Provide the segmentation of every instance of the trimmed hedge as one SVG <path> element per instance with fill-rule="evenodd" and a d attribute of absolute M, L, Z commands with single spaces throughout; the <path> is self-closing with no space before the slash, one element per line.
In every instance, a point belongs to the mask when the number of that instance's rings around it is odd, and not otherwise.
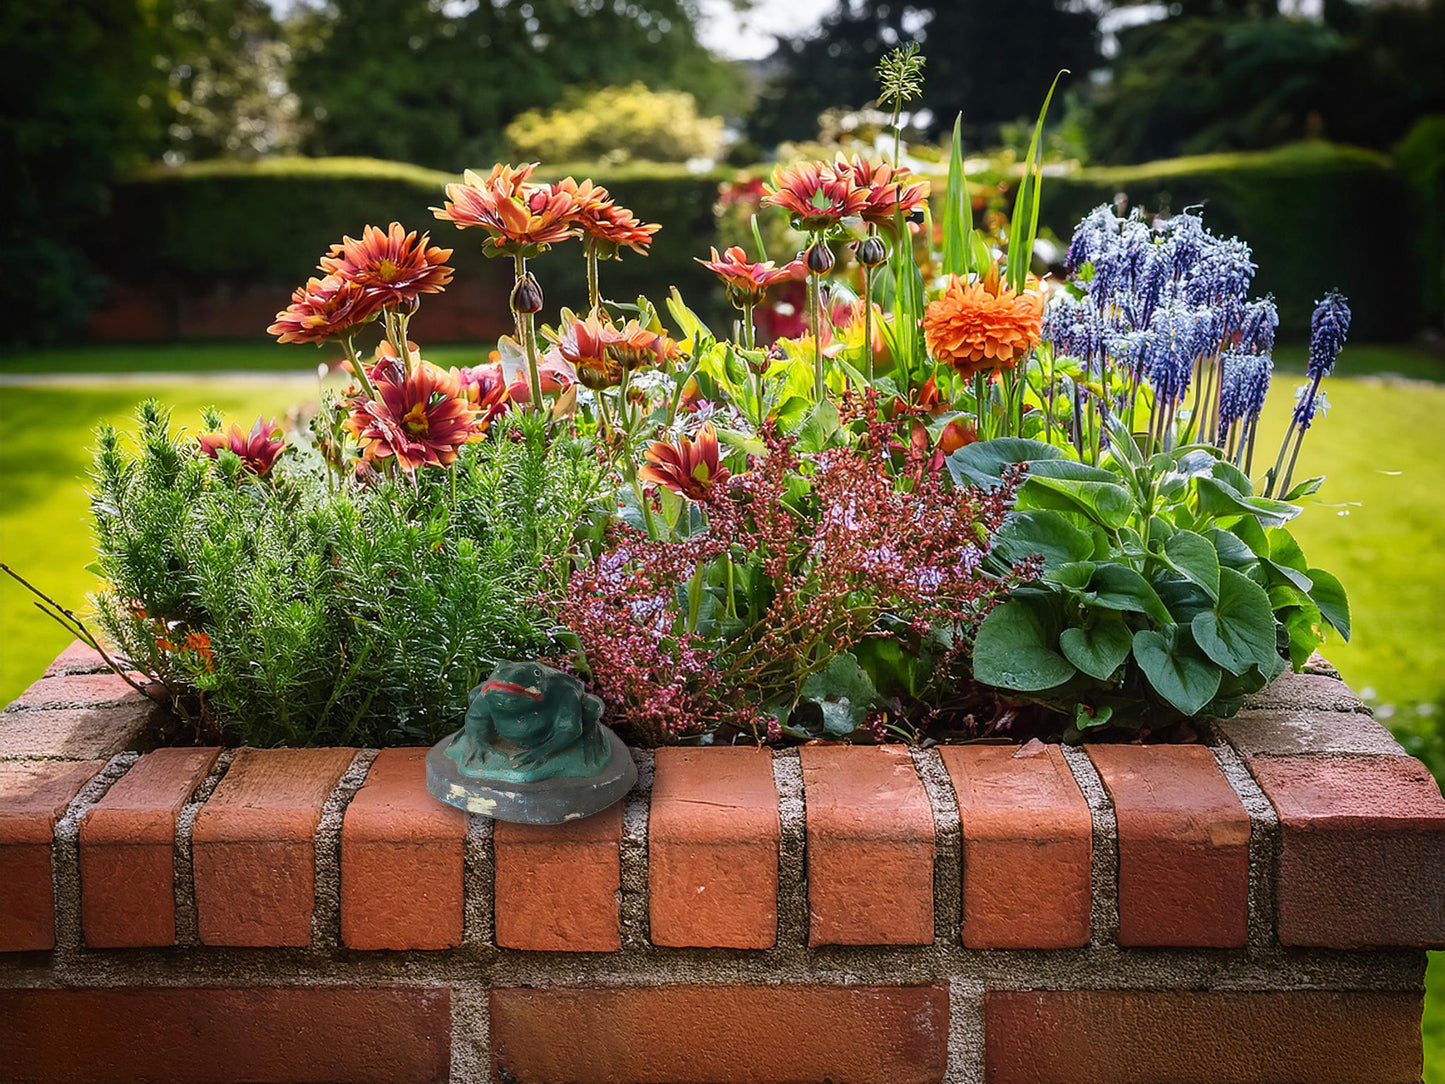
<path fill-rule="evenodd" d="M 480 254 L 480 234 L 435 219 L 427 208 L 442 205 L 445 184 L 461 178 L 401 163 L 355 158 L 307 159 L 283 158 L 251 163 L 213 162 L 147 170 L 118 185 L 106 225 L 91 236 L 89 256 L 112 281 L 201 295 L 218 289 L 262 286 L 278 290 L 278 309 L 292 287 L 304 281 L 328 246 L 346 234 L 359 236 L 364 224 L 399 221 L 409 229 L 430 230 L 434 243 L 453 248 L 458 279 L 498 283 L 503 306 L 511 273 L 510 261 L 490 260 Z M 592 175 L 643 219 L 663 223 L 647 259 L 630 252 L 604 265 L 602 281 L 606 296 L 627 301 L 646 290 L 660 304 L 673 284 L 706 312 L 721 298 L 711 275 L 693 261 L 715 234 L 713 211 L 720 174 L 689 174 L 683 167 L 615 167 Z M 561 245 L 530 264 L 545 290 L 549 314 L 561 305 L 586 307 L 586 280 L 580 245 Z"/>
<path fill-rule="evenodd" d="M 1203 205 L 1210 229 L 1248 240 L 1260 265 L 1258 292 L 1274 292 L 1281 308 L 1281 337 L 1302 340 L 1315 299 L 1336 286 L 1350 296 L 1357 340 L 1405 338 L 1420 329 L 1423 309 L 1439 306 L 1439 244 L 1422 242 L 1420 200 L 1388 157 L 1356 148 L 1308 142 L 1265 152 L 1212 155 L 1048 177 L 1042 189 L 1042 222 L 1063 239 L 1091 208 L 1121 196 L 1154 212 Z M 409 228 L 430 229 L 436 242 L 453 248 L 459 280 L 506 288 L 511 270 L 481 256 L 475 238 L 430 216 L 452 176 L 406 164 L 365 159 L 278 159 L 252 163 L 213 162 L 147 170 L 117 187 L 112 216 L 93 236 L 89 256 L 112 280 L 185 295 L 256 286 L 277 290 L 278 308 L 291 287 L 302 282 L 330 243 L 371 223 L 401 222 Z M 734 175 L 729 170 L 696 175 L 679 166 L 636 163 L 597 170 L 592 176 L 641 217 L 664 224 L 647 259 L 630 253 L 604 268 L 604 293 L 623 301 L 645 292 L 659 303 L 673 284 L 705 315 L 725 319 L 726 307 L 711 276 L 692 260 L 717 239 L 713 210 L 719 182 Z M 585 276 L 578 246 L 562 246 L 532 264 L 547 294 L 547 311 L 585 304 Z M 1413 171 L 1428 185 L 1440 166 L 1414 145 Z M 546 176 L 585 175 L 592 166 L 552 169 Z"/>
<path fill-rule="evenodd" d="M 1046 178 L 1041 195 L 1041 219 L 1063 238 L 1092 207 L 1126 196 L 1129 205 L 1155 212 L 1202 205 L 1207 226 L 1216 234 L 1235 234 L 1252 245 L 1259 268 L 1255 291 L 1274 293 L 1280 309 L 1282 339 L 1306 339 L 1314 301 L 1335 286 L 1348 295 L 1354 314 L 1352 337 L 1361 342 L 1411 337 L 1421 326 L 1422 271 L 1405 210 L 1409 205 L 1407 187 L 1389 157 L 1359 148 L 1310 141 L 1263 152 L 1244 152 L 1183 158 L 1129 167 L 1086 169 L 1070 176 Z"/>

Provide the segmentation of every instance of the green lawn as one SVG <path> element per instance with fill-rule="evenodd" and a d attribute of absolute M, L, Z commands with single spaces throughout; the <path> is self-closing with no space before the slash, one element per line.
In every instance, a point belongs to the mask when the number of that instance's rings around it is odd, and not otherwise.
<path fill-rule="evenodd" d="M 1445 504 L 1439 485 L 1445 474 L 1445 444 L 1439 433 L 1445 410 L 1445 361 L 1425 352 L 1403 347 L 1347 347 L 1339 373 L 1326 386 L 1333 407 L 1309 435 L 1296 477 L 1326 473 L 1330 481 L 1295 527 L 1309 560 L 1338 574 L 1350 594 L 1356 632 L 1351 644 L 1332 642 L 1323 649 L 1384 720 L 1439 773 L 1445 772 Z M 0 373 L 109 374 L 81 383 L 0 386 L 0 558 L 69 605 L 80 606 L 93 582 L 83 568 L 89 560 L 85 483 L 91 431 L 102 419 L 124 424 L 137 400 L 154 394 L 175 405 L 176 422 L 195 427 L 200 407 L 213 403 L 244 423 L 260 412 L 278 414 L 315 391 L 308 370 L 323 354 L 259 343 L 217 343 L 188 346 L 81 348 L 15 354 L 0 363 Z M 26 595 L 7 581 L 0 584 L 0 703 L 8 702 L 33 680 L 69 637 L 35 610 Z M 1445 954 L 1432 954 L 1425 1026 L 1427 1083 L 1445 1084 Z M 1284 349 L 1260 447 L 1282 434 L 1303 362 L 1303 351 Z M 428 350 L 428 356 L 443 364 L 472 364 L 484 358 L 483 348 L 454 346 Z M 184 374 L 121 382 L 117 377 L 132 372 Z M 240 379 L 226 370 L 276 370 L 275 380 L 253 372 Z"/>

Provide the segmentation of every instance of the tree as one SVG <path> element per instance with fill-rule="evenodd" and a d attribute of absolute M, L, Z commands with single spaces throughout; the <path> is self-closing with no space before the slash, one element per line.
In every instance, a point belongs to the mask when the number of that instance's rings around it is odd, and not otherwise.
<path fill-rule="evenodd" d="M 1061 68 L 1069 68 L 1078 82 L 1099 63 L 1096 15 L 1066 0 L 1014 0 L 1006 6 L 974 0 L 900 4 L 882 0 L 842 0 L 816 35 L 781 41 L 771 63 L 781 71 L 763 92 L 750 124 L 750 136 L 763 145 L 815 136 L 818 116 L 829 107 L 861 108 L 877 96 L 874 68 L 883 55 L 902 41 L 918 40 L 928 60 L 922 106 L 931 112 L 930 130 L 934 135 L 951 128 L 955 114 L 963 113 L 966 138 L 975 143 L 996 139 L 1001 125 L 1034 116 L 1052 77 Z"/>
<path fill-rule="evenodd" d="M 152 63 L 158 29 L 149 5 L 135 0 L 32 0 L 0 7 L 0 102 L 0 152 L 6 164 L 6 207 L 0 231 L 0 260 L 7 269 L 0 290 L 0 306 L 11 315 L 11 334 L 27 341 L 52 341 L 78 326 L 101 286 L 80 252 L 79 242 L 105 212 L 110 183 L 117 171 L 156 152 L 161 136 L 150 107 L 165 96 L 164 81 Z"/>
<path fill-rule="evenodd" d="M 1330 0 L 1319 20 L 1281 14 L 1277 4 L 1193 4 L 1196 9 L 1216 9 L 1212 15 L 1180 14 L 1122 30 L 1111 79 L 1098 90 L 1087 126 L 1093 155 L 1106 161 L 1129 162 L 1186 154 L 1265 148 L 1312 136 L 1385 148 L 1403 136 L 1416 117 L 1445 109 L 1445 78 L 1435 52 L 1445 37 L 1445 2 L 1361 4 Z"/>
<path fill-rule="evenodd" d="M 573 85 L 618 86 L 640 81 L 653 89 L 680 89 L 693 93 L 706 113 L 738 94 L 738 75 L 696 43 L 694 0 L 629 0 L 625 3 L 588 0 L 483 0 L 464 5 L 435 0 L 367 0 L 366 4 L 335 2 L 303 11 L 294 25 L 298 45 L 293 84 L 313 129 L 306 146 L 311 153 L 366 155 L 403 160 L 453 170 L 484 161 L 501 151 L 503 128 L 522 112 L 551 106 Z"/>

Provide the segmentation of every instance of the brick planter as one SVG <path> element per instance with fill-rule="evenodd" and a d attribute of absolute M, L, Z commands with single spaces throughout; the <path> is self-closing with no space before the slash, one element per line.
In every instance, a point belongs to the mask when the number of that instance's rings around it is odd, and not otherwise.
<path fill-rule="evenodd" d="M 1423 766 L 1406 756 L 1337 679 L 1319 674 L 1284 677 L 1235 720 L 1207 725 L 1201 746 L 875 748 L 679 749 L 636 753 L 642 782 L 625 803 L 585 821 L 542 830 L 470 818 L 425 796 L 420 750 L 127 750 L 145 723 L 143 705 L 74 649 L 0 718 L 0 1081 L 113 1081 L 878 1082 L 947 1081 L 1005 1084 L 1414 1084 L 1420 1079 L 1423 948 L 1445 944 L 1445 800 Z"/>

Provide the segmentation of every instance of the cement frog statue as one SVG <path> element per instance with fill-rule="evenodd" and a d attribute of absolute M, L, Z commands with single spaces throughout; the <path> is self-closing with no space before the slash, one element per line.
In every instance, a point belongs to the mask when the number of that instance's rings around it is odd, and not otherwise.
<path fill-rule="evenodd" d="M 558 777 L 593 777 L 604 771 L 613 754 L 610 733 L 600 725 L 603 702 L 585 691 L 579 679 L 536 662 L 499 662 L 486 682 L 472 690 L 463 729 L 445 751 L 464 776 L 515 783 L 530 783 Z"/>

